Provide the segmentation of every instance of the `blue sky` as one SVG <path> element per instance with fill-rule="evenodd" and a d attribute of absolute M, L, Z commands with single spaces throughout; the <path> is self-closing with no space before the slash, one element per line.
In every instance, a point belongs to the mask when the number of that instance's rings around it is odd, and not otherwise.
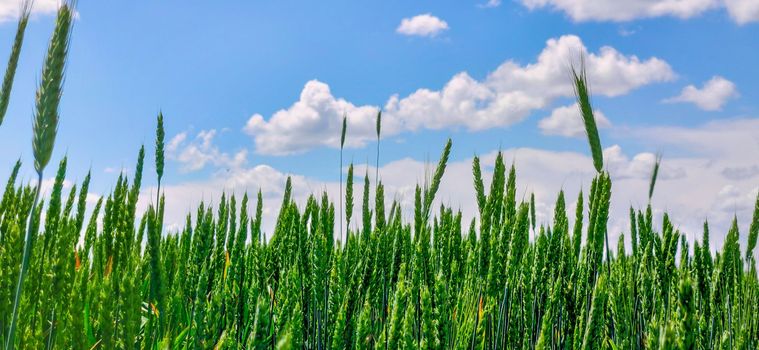
<path fill-rule="evenodd" d="M 673 6 L 671 1 L 537 0 L 492 1 L 488 7 L 485 1 L 277 2 L 226 1 L 213 4 L 200 1 L 120 2 L 80 1 L 73 35 L 54 161 L 68 153 L 70 180 L 81 179 L 89 168 L 93 173 L 93 199 L 113 187 L 119 170 L 132 171 L 138 147 L 144 143 L 152 153 L 156 113 L 163 111 L 170 145 L 166 179 L 170 220 L 181 221 L 181 214 L 201 198 L 210 199 L 225 191 L 263 190 L 270 199 L 278 198 L 285 175 L 296 175 L 303 199 L 309 192 L 337 190 L 339 121 L 343 111 L 349 115 L 347 161 L 374 164 L 373 118 L 379 106 L 387 112 L 380 164 L 390 195 L 405 201 L 414 183 L 424 179 L 425 161 L 435 162 L 446 138 L 454 138 L 453 165 L 440 199 L 465 211 L 472 209 L 470 163 L 473 154 L 490 155 L 502 148 L 515 161 L 524 191 L 535 192 L 548 218 L 556 191 L 564 187 L 573 196 L 592 177 L 586 142 L 576 129 L 578 119 L 566 78 L 568 62 L 586 53 L 595 106 L 603 117 L 601 133 L 609 170 L 616 179 L 614 212 L 624 214 L 629 205 L 644 206 L 647 179 L 654 152 L 664 154 L 664 171 L 655 202 L 661 210 L 669 210 L 689 233 L 700 235 L 699 225 L 706 215 L 720 228 L 725 228 L 734 214 L 747 224 L 759 182 L 759 79 L 759 50 L 755 49 L 759 26 L 759 4 L 754 0 L 684 0 Z M 5 177 L 18 157 L 26 162 L 22 174 L 31 179 L 31 117 L 37 80 L 54 19 L 55 1 L 38 0 L 24 45 L 9 109 L 0 131 L 4 151 L 0 155 L 0 176 Z M 16 0 L 0 2 L 0 57 L 8 57 L 15 26 Z M 611 227 L 623 230 L 625 214 Z M 146 175 L 146 186 L 156 185 L 153 176 Z"/>

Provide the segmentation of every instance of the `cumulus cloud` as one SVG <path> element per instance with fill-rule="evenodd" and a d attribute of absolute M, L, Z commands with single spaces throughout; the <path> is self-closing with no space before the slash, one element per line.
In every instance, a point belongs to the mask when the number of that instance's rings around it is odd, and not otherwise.
<path fill-rule="evenodd" d="M 166 151 L 168 159 L 175 160 L 181 164 L 180 171 L 185 172 L 189 172 L 201 170 L 209 164 L 219 167 L 238 168 L 244 165 L 247 160 L 247 150 L 243 149 L 232 155 L 220 151 L 218 147 L 212 142 L 217 133 L 214 128 L 209 130 L 201 130 L 192 140 L 188 140 L 188 132 L 183 132 L 176 135 L 167 144 Z"/>
<path fill-rule="evenodd" d="M 714 76 L 708 81 L 700 89 L 693 85 L 689 85 L 684 88 L 679 95 L 665 100 L 664 101 L 668 103 L 681 103 L 685 102 L 694 104 L 700 109 L 708 111 L 715 111 L 720 110 L 729 99 L 737 97 L 739 95 L 736 87 L 734 83 L 720 76 Z"/>
<path fill-rule="evenodd" d="M 754 0 L 724 0 L 729 14 L 738 24 L 745 24 L 756 21 L 759 21 L 759 2 Z"/>
<path fill-rule="evenodd" d="M 573 96 L 573 89 L 567 71 L 570 63 L 584 54 L 593 94 L 612 97 L 622 95 L 648 84 L 673 80 L 676 76 L 668 63 L 656 57 L 641 59 L 633 55 L 625 55 L 611 47 L 604 46 L 597 52 L 589 52 L 579 37 L 572 34 L 548 40 L 534 63 L 520 64 L 512 60 L 506 61 L 480 81 L 465 72 L 457 73 L 439 90 L 421 88 L 407 96 L 392 95 L 383 106 L 383 137 L 426 129 L 454 129 L 481 130 L 489 128 L 506 127 L 523 120 L 535 111 L 547 107 L 558 98 Z M 334 96 L 326 83 L 314 80 L 305 84 L 298 100 L 289 107 L 276 112 L 268 119 L 259 114 L 252 115 L 243 130 L 253 137 L 257 153 L 281 155 L 303 152 L 318 146 L 338 147 L 342 115 L 348 116 L 348 130 L 347 144 L 352 147 L 361 146 L 375 138 L 374 124 L 378 106 L 358 105 Z"/>
<path fill-rule="evenodd" d="M 610 21 L 621 22 L 644 18 L 666 17 L 664 16 L 686 19 L 698 16 L 708 11 L 724 7 L 736 23 L 743 24 L 759 20 L 759 4 L 754 0 L 627 0 L 623 1 L 611 0 L 520 0 L 523 6 L 531 10 L 547 8 L 556 11 L 562 11 L 573 20 L 578 22 L 591 21 Z"/>
<path fill-rule="evenodd" d="M 627 179 L 650 180 L 653 168 L 657 157 L 654 153 L 644 152 L 639 153 L 630 158 L 625 154 L 619 145 L 614 145 L 603 150 L 603 154 L 606 168 L 616 179 Z M 682 167 L 678 167 L 673 163 L 667 161 L 660 164 L 660 168 L 656 178 L 659 180 L 667 180 L 680 179 L 687 176 L 686 170 Z"/>
<path fill-rule="evenodd" d="M 378 108 L 373 106 L 357 106 L 341 98 L 334 97 L 328 85 L 315 79 L 306 83 L 301 93 L 298 101 L 288 108 L 276 112 L 267 122 L 261 114 L 254 114 L 247 122 L 244 128 L 245 132 L 254 137 L 256 151 L 263 154 L 281 155 L 302 152 L 317 146 L 339 146 L 341 125 L 343 116 L 347 116 L 348 136 L 345 143 L 349 147 L 361 146 L 376 133 L 375 124 Z M 390 132 L 395 128 L 392 123 L 386 116 L 383 120 L 383 131 Z"/>
<path fill-rule="evenodd" d="M 19 16 L 23 0 L 4 0 L 0 2 L 0 23 L 16 20 Z M 61 2 L 60 0 L 35 0 L 32 9 L 32 15 L 48 15 L 55 14 L 59 7 Z"/>
<path fill-rule="evenodd" d="M 554 135 L 579 138 L 585 136 L 585 128 L 579 111 L 579 107 L 576 103 L 571 105 L 558 107 L 553 110 L 549 116 L 539 121 L 538 125 L 541 131 L 545 135 Z M 594 116 L 598 128 L 607 128 L 611 126 L 611 123 L 600 110 L 594 110 Z"/>
<path fill-rule="evenodd" d="M 449 29 L 448 23 L 441 19 L 428 13 L 422 14 L 409 18 L 403 18 L 396 30 L 397 33 L 404 35 L 410 36 L 433 37 L 444 31 Z"/>

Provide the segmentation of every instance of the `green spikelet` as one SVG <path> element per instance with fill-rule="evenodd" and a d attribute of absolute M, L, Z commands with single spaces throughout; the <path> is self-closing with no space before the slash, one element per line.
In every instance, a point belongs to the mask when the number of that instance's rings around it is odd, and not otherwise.
<path fill-rule="evenodd" d="M 530 205 L 531 225 L 533 231 L 534 231 L 536 226 L 536 217 L 535 198 L 534 193 L 532 193 L 530 199 Z"/>
<path fill-rule="evenodd" d="M 648 196 L 649 202 L 651 201 L 654 189 L 658 174 L 660 166 L 661 160 L 661 155 L 657 155 L 652 173 L 650 181 L 649 191 Z"/>
<path fill-rule="evenodd" d="M 422 320 L 421 331 L 422 335 L 420 344 L 420 348 L 430 350 L 439 348 L 439 342 L 437 328 L 437 322 L 434 318 L 434 313 L 431 299 L 431 295 L 428 288 L 423 287 L 421 293 L 421 306 L 420 304 Z"/>
<path fill-rule="evenodd" d="M 379 231 L 383 231 L 386 223 L 385 213 L 384 194 L 384 187 L 380 181 L 377 184 L 375 196 L 375 228 Z"/>
<path fill-rule="evenodd" d="M 157 119 L 155 152 L 155 156 L 156 170 L 159 184 L 162 179 L 164 172 L 164 144 L 165 132 L 163 122 L 164 118 L 163 117 L 162 112 L 159 112 Z"/>
<path fill-rule="evenodd" d="M 415 314 L 414 307 L 406 307 L 404 317 L 403 317 L 401 338 L 398 345 L 398 349 L 410 350 L 419 348 L 416 340 L 415 339 L 415 328 L 416 330 L 415 319 L 416 319 Z"/>
<path fill-rule="evenodd" d="M 345 139 L 347 127 L 347 117 L 344 113 L 342 121 L 341 137 L 340 142 L 340 154 L 339 175 L 340 179 L 339 184 L 339 191 L 340 191 L 338 199 L 339 201 L 339 210 L 340 220 L 339 222 L 340 232 L 339 232 L 341 239 L 343 234 L 343 200 L 342 196 L 343 196 L 342 190 L 343 182 L 342 178 L 343 174 L 343 150 Z M 346 239 L 347 242 L 347 236 Z"/>
<path fill-rule="evenodd" d="M 658 350 L 674 350 L 678 349 L 676 337 L 674 329 L 671 324 L 666 325 L 668 326 L 663 326 L 660 331 L 659 338 L 659 343 Z M 686 347 L 682 349 L 687 349 Z"/>
<path fill-rule="evenodd" d="M 451 139 L 448 139 L 441 156 L 439 162 L 437 166 L 430 185 L 425 192 L 424 205 L 425 218 L 428 217 L 430 209 L 436 193 L 438 189 L 447 164 L 448 158 L 450 154 L 450 150 L 452 145 Z"/>
<path fill-rule="evenodd" d="M 749 231 L 747 250 L 747 257 L 752 256 L 754 250 L 757 244 L 757 238 L 759 235 L 759 192 L 757 196 L 752 222 L 750 226 Z"/>
<path fill-rule="evenodd" d="M 607 297 L 606 284 L 606 276 L 601 274 L 599 279 L 594 288 L 589 318 L 584 333 L 582 349 L 602 349 L 602 343 L 606 337 L 605 332 L 605 322 L 604 311 Z"/>
<path fill-rule="evenodd" d="M 355 349 L 372 349 L 372 345 L 375 339 L 373 337 L 371 323 L 371 308 L 367 300 L 363 305 L 359 314 L 358 324 L 356 330 L 355 345 Z"/>
<path fill-rule="evenodd" d="M 345 333 L 348 327 L 347 313 L 348 304 L 347 306 L 347 300 L 343 302 L 336 319 L 335 318 L 334 330 L 332 336 L 332 344 L 331 348 L 334 350 L 344 349 L 348 347 L 349 344 L 345 344 Z"/>
<path fill-rule="evenodd" d="M 582 237 L 583 215 L 583 194 L 581 190 L 578 195 L 577 204 L 576 203 L 575 221 L 573 229 L 572 243 L 574 256 L 579 259 Z"/>
<path fill-rule="evenodd" d="M 393 306 L 391 311 L 390 324 L 385 326 L 390 328 L 388 335 L 387 345 L 389 349 L 393 349 L 398 348 L 403 332 L 403 322 L 406 308 L 405 284 L 402 280 L 398 282 L 398 286 L 394 296 Z M 400 267 L 403 272 L 405 269 L 405 264 Z M 404 275 L 401 271 L 400 275 Z"/>
<path fill-rule="evenodd" d="M 8 180 L 2 196 L 2 200 L 0 200 L 0 216 L 2 216 L 5 211 L 8 210 L 8 206 L 14 201 L 14 188 L 17 177 L 22 163 L 20 159 L 18 159 L 15 164 Z M 3 234 L 0 230 L 0 241 L 2 240 Z"/>
<path fill-rule="evenodd" d="M 685 278 L 680 281 L 679 290 L 679 304 L 682 321 L 680 329 L 682 333 L 681 349 L 696 349 L 696 331 L 698 328 L 698 317 L 696 309 L 697 306 L 693 286 L 690 279 L 687 275 Z"/>
<path fill-rule="evenodd" d="M 78 235 L 81 231 L 84 222 L 84 218 L 86 209 L 86 201 L 88 193 L 91 176 L 91 172 L 88 172 L 82 184 L 77 203 L 77 212 L 74 227 L 74 232 Z"/>
<path fill-rule="evenodd" d="M 368 173 L 366 173 L 364 179 L 363 197 L 362 204 L 362 225 L 363 223 L 362 232 L 363 237 L 367 235 L 371 232 L 371 223 L 372 213 L 370 209 L 369 202 L 369 188 L 370 184 L 369 182 Z"/>
<path fill-rule="evenodd" d="M 1 88 L 0 89 L 0 124 L 1 126 L 8 107 L 16 70 L 24 37 L 26 27 L 30 16 L 32 5 L 32 0 L 26 0 L 21 3 L 21 12 L 11 52 Z"/>
<path fill-rule="evenodd" d="M 576 98 L 584 124 L 592 155 L 595 169 L 600 173 L 603 168 L 603 157 L 601 144 L 595 118 L 594 119 L 593 111 L 590 99 L 589 89 L 583 57 L 579 71 L 572 65 L 571 71 L 573 79 L 574 90 Z"/>
<path fill-rule="evenodd" d="M 476 193 L 476 197 L 480 215 L 482 217 L 485 206 L 487 200 L 485 195 L 484 188 L 481 171 L 480 162 L 479 158 L 476 155 L 473 160 L 473 169 L 474 185 Z"/>
<path fill-rule="evenodd" d="M 161 267 L 160 232 L 157 225 L 159 224 L 155 210 L 151 206 L 148 210 L 147 228 L 148 230 L 148 250 L 150 258 L 150 281 L 148 303 L 158 311 L 153 313 L 150 318 L 149 324 L 149 328 L 155 332 L 159 327 L 157 317 L 164 311 L 164 306 L 162 302 L 162 298 L 160 294 L 162 290 L 161 279 Z M 149 334 L 145 337 L 154 337 L 154 334 Z"/>
<path fill-rule="evenodd" d="M 630 220 L 630 224 L 631 242 L 633 255 L 636 256 L 638 255 L 638 235 L 636 222 L 636 218 L 634 209 L 631 206 L 629 212 Z"/>
<path fill-rule="evenodd" d="M 69 4 L 65 3 L 59 8 L 55 27 L 48 49 L 41 77 L 41 81 L 36 95 L 33 131 L 33 150 L 35 161 L 35 170 L 41 174 L 49 161 L 53 150 L 58 127 L 59 115 L 59 105 L 63 87 L 65 66 L 68 52 L 73 16 L 73 10 Z"/>
<path fill-rule="evenodd" d="M 353 189 L 354 185 L 353 181 L 354 175 L 354 167 L 352 163 L 351 163 L 348 170 L 346 189 L 346 196 L 345 200 L 346 204 L 345 212 L 346 218 L 346 230 L 350 230 L 350 222 L 352 217 L 353 211 L 354 200 L 353 195 Z"/>
<path fill-rule="evenodd" d="M 340 143 L 340 148 L 342 149 L 344 146 L 346 136 L 347 126 L 347 115 L 344 114 L 342 120 L 341 134 Z"/>
<path fill-rule="evenodd" d="M 375 183 L 379 183 L 379 177 L 378 173 L 379 169 L 380 144 L 381 126 L 381 118 L 382 112 L 383 111 L 379 110 L 377 116 L 376 121 L 376 125 L 377 147 L 376 161 L 375 174 Z"/>

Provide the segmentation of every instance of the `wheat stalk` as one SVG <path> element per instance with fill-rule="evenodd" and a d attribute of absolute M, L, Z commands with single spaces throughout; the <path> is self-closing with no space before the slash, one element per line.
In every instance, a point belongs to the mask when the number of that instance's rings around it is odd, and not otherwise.
<path fill-rule="evenodd" d="M 20 301 L 23 290 L 24 279 L 29 267 L 29 262 L 33 246 L 33 236 L 32 225 L 33 215 L 39 199 L 39 195 L 44 169 L 49 162 L 54 147 L 59 118 L 58 110 L 63 87 L 65 66 L 70 40 L 73 17 L 73 3 L 63 3 L 58 10 L 55 28 L 49 46 L 42 73 L 42 78 L 36 94 L 35 112 L 33 122 L 33 137 L 32 144 L 35 161 L 34 165 L 38 176 L 33 203 L 30 209 L 21 267 L 17 284 L 12 316 L 6 343 L 6 350 L 14 349 L 14 338 Z"/>

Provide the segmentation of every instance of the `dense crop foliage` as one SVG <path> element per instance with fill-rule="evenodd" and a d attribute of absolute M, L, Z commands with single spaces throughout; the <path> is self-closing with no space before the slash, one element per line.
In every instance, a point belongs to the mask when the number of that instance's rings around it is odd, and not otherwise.
<path fill-rule="evenodd" d="M 428 183 L 416 187 L 412 222 L 404 221 L 400 204 L 395 200 L 386 211 L 383 182 L 363 178 L 363 193 L 354 197 L 354 165 L 348 167 L 345 191 L 340 193 L 337 224 L 334 202 L 325 194 L 312 196 L 304 203 L 295 203 L 288 178 L 274 231 L 262 233 L 263 197 L 223 195 L 215 206 L 201 203 L 178 232 L 163 232 L 165 199 L 160 190 L 164 167 L 164 115 L 158 114 L 155 153 L 157 192 L 144 212 L 138 212 L 146 150 L 140 148 L 133 178 L 120 175 L 113 190 L 88 209 L 89 174 L 81 183 L 64 190 L 68 160 L 60 161 L 51 192 L 38 203 L 39 186 L 20 182 L 21 160 L 15 164 L 0 199 L 0 338 L 8 349 L 293 349 L 756 349 L 759 345 L 759 285 L 753 252 L 759 233 L 759 197 L 749 229 L 746 250 L 741 252 L 737 219 L 733 223 L 719 252 L 711 250 L 708 223 L 704 222 L 703 237 L 692 246 L 665 214 L 656 225 L 651 206 L 638 210 L 631 208 L 629 233 L 620 236 L 615 253 L 609 249 L 607 227 L 613 182 L 605 170 L 585 73 L 582 69 L 572 75 L 597 174 L 586 195 L 579 193 L 574 215 L 568 217 L 564 192 L 557 193 L 552 222 L 537 223 L 534 196 L 518 200 L 515 165 L 507 166 L 499 152 L 487 190 L 478 157 L 473 159 L 473 191 L 479 210 L 472 222 L 462 222 L 462 213 L 444 205 L 433 207 L 452 146 L 449 140 Z M 39 86 L 34 122 L 34 163 L 39 179 L 51 156 L 58 124 L 58 110 L 73 10 L 62 6 Z M 652 197 L 659 165 L 657 160 L 647 195 Z M 346 135 L 346 119 L 342 119 L 340 165 Z M 0 107 L 13 84 L 4 81 Z M 354 198 L 361 196 L 361 212 L 353 214 Z M 377 156 L 378 161 L 381 116 L 377 115 Z M 22 37 L 29 11 L 19 26 Z"/>
<path fill-rule="evenodd" d="M 85 213 L 89 179 L 65 192 L 66 160 L 61 161 L 49 198 L 32 213 L 31 224 L 35 244 L 21 305 L 16 346 L 22 348 L 101 349 L 136 348 L 262 348 L 280 346 L 315 348 L 427 348 L 431 349 L 586 348 L 724 348 L 753 349 L 759 344 L 758 283 L 752 253 L 739 250 L 737 222 L 731 227 L 721 252 L 711 253 L 708 225 L 693 249 L 665 214 L 657 231 L 651 209 L 630 210 L 632 251 L 626 251 L 621 237 L 616 253 L 603 254 L 611 186 L 610 177 L 602 172 L 593 182 L 587 197 L 580 195 L 574 219 L 567 216 L 565 194 L 557 194 L 553 222 L 535 225 L 530 203 L 517 201 L 515 172 L 498 157 L 489 191 L 483 187 L 477 159 L 474 165 L 476 195 L 481 208 L 477 220 L 465 224 L 460 213 L 444 206 L 432 208 L 434 195 L 445 167 L 450 142 L 429 185 L 417 188 L 413 222 L 403 222 L 398 202 L 385 211 L 381 183 L 372 190 L 366 180 L 362 210 L 345 243 L 336 242 L 334 204 L 324 195 L 310 197 L 302 208 L 292 200 L 288 182 L 275 229 L 268 240 L 261 231 L 262 198 L 223 196 L 214 208 L 202 203 L 188 219 L 182 232 L 162 234 L 164 198 L 139 215 L 136 210 L 145 152 L 140 150 L 133 180 L 121 175 L 113 192 L 99 201 L 90 214 Z M 29 209 L 33 201 L 34 188 L 16 184 L 21 163 L 17 163 L 0 201 L 0 324 L 7 330 Z M 750 233 L 750 248 L 754 246 L 759 217 L 759 201 Z M 353 193 L 347 192 L 346 208 L 353 208 Z M 367 195 L 373 190 L 379 199 L 372 206 Z"/>

